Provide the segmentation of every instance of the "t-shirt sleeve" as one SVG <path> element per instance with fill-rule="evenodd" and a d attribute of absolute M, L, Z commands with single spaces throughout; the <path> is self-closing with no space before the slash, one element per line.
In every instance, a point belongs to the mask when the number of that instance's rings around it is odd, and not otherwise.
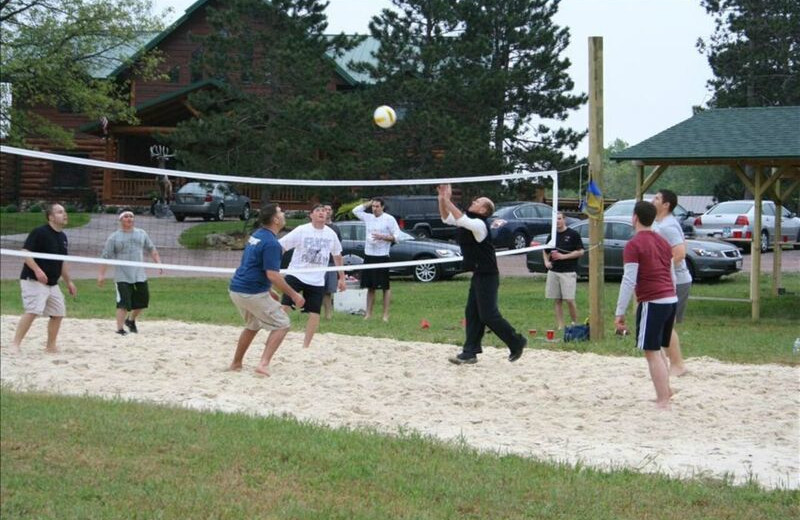
<path fill-rule="evenodd" d="M 147 233 L 143 231 L 144 235 L 144 248 L 147 252 L 151 252 L 156 249 L 155 245 L 154 244 Z"/>
<path fill-rule="evenodd" d="M 29 251 L 36 251 L 40 243 L 39 237 L 40 235 L 38 228 L 30 232 L 26 238 L 25 242 L 22 248 Z"/>
<path fill-rule="evenodd" d="M 298 238 L 300 234 L 297 230 L 301 228 L 296 228 L 290 232 L 280 239 L 279 240 L 280 245 L 284 250 L 288 251 L 296 247 L 300 241 Z"/>
<path fill-rule="evenodd" d="M 684 239 L 680 230 L 675 227 L 670 225 L 671 226 L 663 226 L 658 229 L 659 234 L 669 243 L 670 247 L 674 247 L 684 242 Z"/>
<path fill-rule="evenodd" d="M 114 252 L 113 250 L 113 246 L 115 233 L 112 233 L 107 239 L 101 254 L 101 258 L 108 259 L 112 257 Z"/>
<path fill-rule="evenodd" d="M 331 230 L 332 239 L 331 254 L 335 256 L 337 255 L 341 255 L 342 251 L 342 247 L 341 242 L 338 236 Z"/>
<path fill-rule="evenodd" d="M 282 252 L 280 243 L 276 242 L 271 242 L 265 245 L 262 252 L 262 259 L 265 271 L 280 271 L 280 267 Z"/>
<path fill-rule="evenodd" d="M 571 233 L 573 236 L 576 244 L 575 251 L 582 250 L 584 249 L 582 239 L 579 233 L 576 231 L 570 228 Z"/>
<path fill-rule="evenodd" d="M 634 263 L 639 264 L 639 253 L 638 244 L 630 240 L 626 245 L 623 251 L 623 264 Z"/>

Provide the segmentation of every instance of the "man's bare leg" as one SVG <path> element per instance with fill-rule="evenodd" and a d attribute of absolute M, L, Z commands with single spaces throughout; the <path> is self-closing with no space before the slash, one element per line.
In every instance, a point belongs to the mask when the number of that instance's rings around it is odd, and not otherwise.
<path fill-rule="evenodd" d="M 116 322 L 117 330 L 123 330 L 125 320 L 127 316 L 127 310 L 123 308 L 116 308 Z"/>
<path fill-rule="evenodd" d="M 63 317 L 62 316 L 54 317 L 51 316 L 48 323 L 47 334 L 47 340 L 46 351 L 50 353 L 55 353 L 59 351 L 56 343 L 58 334 Z"/>
<path fill-rule="evenodd" d="M 656 391 L 656 407 L 663 409 L 669 409 L 670 405 L 669 401 L 672 394 L 669 384 L 669 371 L 666 363 L 660 351 L 654 351 L 646 350 L 645 354 L 651 378 Z"/>
<path fill-rule="evenodd" d="M 577 308 L 574 300 L 566 300 L 568 305 L 568 308 L 570 315 L 572 323 L 576 323 L 578 318 L 577 317 Z"/>
<path fill-rule="evenodd" d="M 368 288 L 367 293 L 366 311 L 364 319 L 368 319 L 371 317 L 374 305 L 375 295 L 375 288 Z"/>
<path fill-rule="evenodd" d="M 391 289 L 383 290 L 383 319 L 384 323 L 389 321 L 389 310 L 391 302 Z"/>
<path fill-rule="evenodd" d="M 254 330 L 244 329 L 241 333 L 237 343 L 237 346 L 234 357 L 229 369 L 233 371 L 237 371 L 241 370 L 244 356 L 250 345 L 257 334 L 259 330 Z"/>
<path fill-rule="evenodd" d="M 273 356 L 282 342 L 289 330 L 288 326 L 287 328 L 271 331 L 267 339 L 263 353 L 259 364 L 255 371 L 258 374 L 266 376 L 270 376 L 269 365 Z"/>
<path fill-rule="evenodd" d="M 557 329 L 561 330 L 564 326 L 563 313 L 563 305 L 562 307 L 563 301 L 560 299 L 555 299 L 555 312 L 557 323 Z"/>
<path fill-rule="evenodd" d="M 303 347 L 305 348 L 309 347 L 314 335 L 317 331 L 319 326 L 320 320 L 320 314 L 316 313 L 309 313 L 306 327 L 305 332 L 304 343 Z"/>
<path fill-rule="evenodd" d="M 25 313 L 20 318 L 17 325 L 14 338 L 10 347 L 11 351 L 16 353 L 20 352 L 20 348 L 21 342 L 24 338 L 29 330 L 33 322 L 38 316 L 37 314 Z"/>
<path fill-rule="evenodd" d="M 669 347 L 666 351 L 669 361 L 669 372 L 670 376 L 679 377 L 685 375 L 687 372 L 682 355 L 679 337 L 675 329 L 673 328 L 670 340 Z"/>
<path fill-rule="evenodd" d="M 329 320 L 332 318 L 333 300 L 333 295 L 326 293 L 323 298 L 323 311 L 324 319 Z"/>

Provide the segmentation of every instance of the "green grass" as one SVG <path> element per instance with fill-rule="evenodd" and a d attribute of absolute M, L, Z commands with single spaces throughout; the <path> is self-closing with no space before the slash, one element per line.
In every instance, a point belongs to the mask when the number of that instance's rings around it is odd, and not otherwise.
<path fill-rule="evenodd" d="M 254 418 L 239 414 L 208 413 L 125 402 L 0 391 L 0 518 L 227 518 L 314 519 L 461 518 L 614 519 L 779 519 L 800 517 L 800 491 L 766 491 L 753 484 L 732 487 L 727 481 L 699 479 L 684 481 L 623 470 L 609 472 L 544 462 L 516 456 L 480 453 L 462 444 L 446 444 L 411 432 L 392 437 L 364 431 L 333 429 L 284 417 Z M 793 295 L 769 297 L 767 277 L 763 280 L 762 319 L 757 325 L 750 320 L 750 305 L 745 303 L 693 301 L 681 331 L 686 357 L 709 356 L 730 362 L 799 364 L 790 351 L 800 323 L 800 274 L 784 275 L 784 285 Z M 461 275 L 452 281 L 423 284 L 395 280 L 391 323 L 340 314 L 322 324 L 322 332 L 458 344 L 464 340 L 460 322 L 469 281 Z M 142 320 L 171 319 L 241 326 L 241 320 L 227 296 L 225 279 L 152 278 L 152 305 Z M 503 278 L 500 308 L 515 327 L 545 329 L 553 325 L 552 305 L 543 299 L 544 280 L 537 278 Z M 113 318 L 113 289 L 98 289 L 93 280 L 78 280 L 79 299 L 68 301 L 69 318 Z M 575 344 L 533 342 L 532 347 L 638 356 L 630 338 L 613 337 L 608 326 L 606 341 Z M 746 298 L 749 279 L 739 274 L 714 284 L 696 284 L 693 295 Z M 0 313 L 21 313 L 18 281 L 0 282 Z M 610 322 L 618 284 L 608 284 L 605 293 L 606 321 Z M 587 284 L 579 284 L 579 309 L 586 309 Z M 294 313 L 293 330 L 303 330 L 304 317 Z M 429 330 L 419 328 L 422 317 L 432 322 Z"/>
<path fill-rule="evenodd" d="M 208 247 L 204 238 L 210 234 L 246 234 L 251 230 L 255 220 L 250 220 L 246 222 L 240 221 L 227 220 L 219 222 L 208 222 L 196 225 L 183 231 L 179 238 L 179 243 L 183 246 L 189 249 L 204 249 Z M 287 219 L 286 229 L 289 230 L 297 226 L 308 222 L 308 219 Z"/>
<path fill-rule="evenodd" d="M 28 233 L 37 227 L 47 223 L 47 220 L 42 212 L 28 213 L 12 213 L 0 212 L 0 235 L 6 235 Z M 90 219 L 90 213 L 70 213 L 68 216 L 68 223 L 67 228 L 72 228 L 81 227 L 87 224 Z"/>
<path fill-rule="evenodd" d="M 795 491 L 765 491 L 753 485 L 734 487 L 724 482 L 706 480 L 682 481 L 624 470 L 611 472 L 546 463 L 521 457 L 481 453 L 462 445 L 447 444 L 411 433 L 394 437 L 325 427 L 284 418 L 254 418 L 239 414 L 208 413 L 91 398 L 73 398 L 2 391 L 0 432 L 2 451 L 0 507 L 1 518 L 78 519 L 154 518 L 277 519 L 594 519 L 778 519 L 799 517 L 800 492 Z"/>
<path fill-rule="evenodd" d="M 769 296 L 769 277 L 762 277 L 761 321 L 755 323 L 750 320 L 750 304 L 719 301 L 690 301 L 685 322 L 679 328 L 685 357 L 707 356 L 730 362 L 759 364 L 770 363 L 796 365 L 800 362 L 791 348 L 800 330 L 800 273 L 783 275 L 784 285 L 791 294 L 778 297 Z M 337 314 L 333 320 L 322 322 L 320 331 L 352 335 L 461 345 L 465 336 L 460 325 L 469 282 L 466 276 L 458 276 L 452 280 L 426 284 L 397 280 L 392 283 L 393 299 L 390 322 L 385 324 L 379 320 L 364 321 L 360 316 Z M 151 308 L 143 315 L 143 319 L 173 319 L 240 326 L 242 321 L 227 295 L 227 278 L 151 278 Z M 539 339 L 547 328 L 554 328 L 553 305 L 544 299 L 544 278 L 502 278 L 500 293 L 500 308 L 506 318 L 521 331 L 536 327 Z M 618 291 L 618 283 L 607 283 L 604 294 L 606 340 L 599 342 L 567 343 L 547 343 L 536 339 L 531 346 L 555 350 L 571 350 L 610 355 L 641 355 L 634 347 L 632 338 L 614 336 L 612 319 Z M 114 284 L 99 290 L 93 280 L 77 280 L 79 295 L 76 301 L 68 300 L 69 317 L 111 319 L 113 312 Z M 746 298 L 749 291 L 748 276 L 739 274 L 712 284 L 694 284 L 691 295 L 733 298 Z M 18 314 L 22 312 L 18 283 L 15 279 L 0 282 L 0 314 Z M 580 282 L 577 301 L 581 317 L 586 317 L 588 284 Z M 303 330 L 306 317 L 293 312 L 293 330 Z M 422 329 L 419 322 L 424 318 L 431 323 L 430 329 Z M 634 323 L 632 304 L 629 310 L 629 322 Z"/>

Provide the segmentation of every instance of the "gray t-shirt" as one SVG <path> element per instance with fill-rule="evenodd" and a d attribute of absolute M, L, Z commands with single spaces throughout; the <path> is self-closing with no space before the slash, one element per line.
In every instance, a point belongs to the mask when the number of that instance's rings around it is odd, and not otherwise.
<path fill-rule="evenodd" d="M 671 247 L 675 247 L 677 245 L 685 242 L 685 238 L 680 224 L 673 215 L 669 215 L 662 220 L 654 222 L 653 229 L 668 242 Z M 677 285 L 692 283 L 692 278 L 684 258 L 674 269 Z"/>
<path fill-rule="evenodd" d="M 156 248 L 146 232 L 139 228 L 135 228 L 129 232 L 118 230 L 110 235 L 105 244 L 101 257 L 105 259 L 112 259 L 139 262 L 143 262 L 143 251 L 151 252 Z M 143 282 L 147 280 L 144 267 L 122 266 L 116 265 L 115 270 L 115 281 L 129 283 Z"/>

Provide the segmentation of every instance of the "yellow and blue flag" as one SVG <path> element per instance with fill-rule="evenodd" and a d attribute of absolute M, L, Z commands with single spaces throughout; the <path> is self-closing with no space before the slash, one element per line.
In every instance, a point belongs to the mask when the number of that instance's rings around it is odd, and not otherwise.
<path fill-rule="evenodd" d="M 604 206 L 602 194 L 594 181 L 590 180 L 586 189 L 586 196 L 583 202 L 582 207 L 583 212 L 590 217 L 596 218 L 603 213 Z"/>

